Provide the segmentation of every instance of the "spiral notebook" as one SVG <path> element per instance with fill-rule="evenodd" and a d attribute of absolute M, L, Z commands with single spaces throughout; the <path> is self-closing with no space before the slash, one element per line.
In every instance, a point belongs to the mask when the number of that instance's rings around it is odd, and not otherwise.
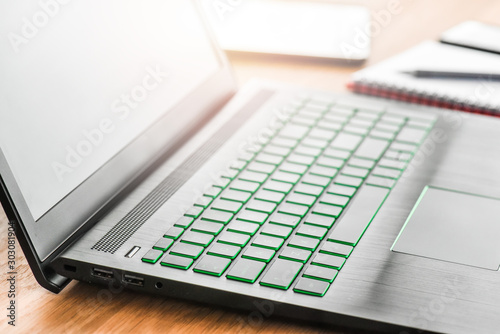
<path fill-rule="evenodd" d="M 357 72 L 353 75 L 352 80 L 348 85 L 349 89 L 357 93 L 372 95 L 439 107 L 491 115 L 500 117 L 500 81 L 495 81 L 485 78 L 476 80 L 456 79 L 417 78 L 411 75 L 402 73 L 402 71 L 410 71 L 420 69 L 440 71 L 446 71 L 488 73 L 500 73 L 500 56 L 498 55 L 432 41 L 426 41 L 410 49 L 385 61 Z"/>

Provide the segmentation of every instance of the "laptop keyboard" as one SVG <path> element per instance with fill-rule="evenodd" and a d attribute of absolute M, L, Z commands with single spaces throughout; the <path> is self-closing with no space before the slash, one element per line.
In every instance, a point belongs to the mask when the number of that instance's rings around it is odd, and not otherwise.
<path fill-rule="evenodd" d="M 323 101 L 318 99 L 305 99 L 299 102 L 293 102 L 285 108 L 286 117 L 281 127 L 262 143 L 243 153 L 184 215 L 156 243 L 142 258 L 144 262 L 182 270 L 192 270 L 197 273 L 222 277 L 232 280 L 286 290 L 291 288 L 297 293 L 320 296 L 326 293 L 386 198 L 399 179 L 435 122 L 427 116 L 420 118 L 409 117 L 370 108 Z"/>

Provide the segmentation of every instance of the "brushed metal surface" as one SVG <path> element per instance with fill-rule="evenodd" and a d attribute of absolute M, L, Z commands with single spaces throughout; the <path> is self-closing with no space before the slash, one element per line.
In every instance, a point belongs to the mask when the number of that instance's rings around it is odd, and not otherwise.
<path fill-rule="evenodd" d="M 465 333 L 491 333 L 500 330 L 500 272 L 488 270 L 393 252 L 389 250 L 424 187 L 430 185 L 500 198 L 500 119 L 414 106 L 378 99 L 360 98 L 361 103 L 389 105 L 393 112 L 432 113 L 440 116 L 438 122 L 375 218 L 325 296 L 321 298 L 234 281 L 143 263 L 139 260 L 144 252 L 152 246 L 194 200 L 201 189 L 210 182 L 210 175 L 224 167 L 235 156 L 239 143 L 257 132 L 270 118 L 274 109 L 292 96 L 293 89 L 276 96 L 253 117 L 240 131 L 147 222 L 114 255 L 92 251 L 91 246 L 164 178 L 241 106 L 244 100 L 259 88 L 259 84 L 248 87 L 200 133 L 129 196 L 120 205 L 68 250 L 54 265 L 59 272 L 84 281 L 99 281 L 90 277 L 90 267 L 97 266 L 114 268 L 119 276 L 122 271 L 145 277 L 145 287 L 135 289 L 166 295 L 240 308 L 255 309 L 264 304 L 269 313 L 350 326 L 396 331 L 408 328 L 418 328 L 415 332 L 431 331 Z M 78 264 L 77 273 L 63 272 L 62 263 Z M 140 246 L 141 250 L 136 257 L 130 259 L 123 256 L 134 246 Z M 346 97 L 319 93 L 324 97 L 342 99 Z M 164 287 L 160 290 L 154 288 L 155 282 L 162 282 Z M 358 99 L 350 94 L 349 99 Z"/>

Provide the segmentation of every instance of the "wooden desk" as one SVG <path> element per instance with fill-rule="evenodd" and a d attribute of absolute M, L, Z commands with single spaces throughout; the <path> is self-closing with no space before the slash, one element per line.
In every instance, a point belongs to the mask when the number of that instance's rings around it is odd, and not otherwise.
<path fill-rule="evenodd" d="M 284 320 L 266 320 L 253 326 L 244 323 L 249 314 L 187 302 L 127 292 L 112 295 L 111 299 L 102 298 L 101 288 L 73 281 L 60 295 L 55 295 L 41 288 L 34 279 L 19 247 L 17 247 L 17 312 L 16 333 L 98 332 L 102 333 L 115 332 L 226 332 L 279 332 L 296 333 L 326 331 L 312 324 L 303 323 L 299 324 Z M 492 0 L 400 0 L 401 13 L 391 17 L 390 21 L 373 39 L 372 56 L 365 66 L 375 63 L 427 39 L 435 39 L 444 30 L 464 20 L 477 19 L 498 24 L 500 15 L 500 1 Z M 243 56 L 232 56 L 231 60 L 240 83 L 244 83 L 252 77 L 258 77 L 308 86 L 327 90 L 342 91 L 351 74 L 360 68 L 334 66 L 323 63 L 253 59 Z M 7 221 L 2 211 L 0 217 L 0 260 L 2 276 L 0 283 L 0 333 L 15 332 L 7 324 L 6 314 L 8 286 L 6 280 L 7 262 Z M 374 12 L 387 8 L 389 0 L 356 1 L 367 4 Z"/>

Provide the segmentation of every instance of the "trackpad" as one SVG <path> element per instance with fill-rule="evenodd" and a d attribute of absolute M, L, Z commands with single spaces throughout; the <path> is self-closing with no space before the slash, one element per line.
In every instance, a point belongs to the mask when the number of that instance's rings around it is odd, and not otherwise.
<path fill-rule="evenodd" d="M 500 200 L 432 187 L 426 187 L 412 211 L 392 248 L 393 251 L 416 255 L 446 261 L 493 270 L 499 270 L 500 264 Z"/>

